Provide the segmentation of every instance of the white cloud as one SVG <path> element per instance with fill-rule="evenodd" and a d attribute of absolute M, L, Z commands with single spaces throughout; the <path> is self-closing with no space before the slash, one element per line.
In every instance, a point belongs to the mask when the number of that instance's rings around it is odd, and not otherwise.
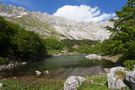
<path fill-rule="evenodd" d="M 66 18 L 80 22 L 90 22 L 88 21 L 98 22 L 102 21 L 107 20 L 115 16 L 117 16 L 113 13 L 108 14 L 106 13 L 100 14 L 100 11 L 96 5 L 94 8 L 92 8 L 89 6 L 85 5 L 75 6 L 70 5 L 66 5 L 62 7 L 57 10 L 53 15 L 57 16 L 61 16 Z"/>

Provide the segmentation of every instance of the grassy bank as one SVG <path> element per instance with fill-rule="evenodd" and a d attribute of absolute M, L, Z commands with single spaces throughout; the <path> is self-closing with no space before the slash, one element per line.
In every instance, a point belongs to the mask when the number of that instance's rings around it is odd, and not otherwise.
<path fill-rule="evenodd" d="M 29 76 L 23 76 L 21 77 L 15 77 L 3 79 L 0 80 L 0 82 L 4 84 L 3 88 L 1 89 L 4 90 L 63 90 L 64 85 L 64 81 L 65 83 L 66 79 L 46 79 L 45 77 Z M 79 88 L 78 86 L 78 90 L 109 90 L 107 86 L 107 77 L 105 76 L 96 76 L 92 77 L 85 77 L 86 79 L 87 80 L 86 82 L 82 83 L 82 84 Z M 91 80 L 94 82 L 92 83 L 96 83 L 96 84 L 91 84 L 87 82 L 88 81 Z M 131 90 L 127 88 L 126 90 Z M 95 85 L 97 84 L 98 84 L 99 85 Z"/>

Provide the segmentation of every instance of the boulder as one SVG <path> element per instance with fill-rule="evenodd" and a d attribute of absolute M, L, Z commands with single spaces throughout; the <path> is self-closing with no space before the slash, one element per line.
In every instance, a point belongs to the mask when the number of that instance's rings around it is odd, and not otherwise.
<path fill-rule="evenodd" d="M 47 74 L 49 74 L 49 71 L 47 70 L 44 72 Z"/>
<path fill-rule="evenodd" d="M 126 80 L 129 81 L 132 86 L 133 90 L 135 90 L 135 71 L 127 71 L 126 74 Z"/>
<path fill-rule="evenodd" d="M 5 70 L 5 69 L 7 65 L 0 65 L 0 71 Z"/>
<path fill-rule="evenodd" d="M 135 71 L 135 64 L 134 63 L 133 68 L 134 66 L 133 71 Z"/>
<path fill-rule="evenodd" d="M 4 83 L 0 83 L 0 90 L 2 88 L 3 84 Z"/>
<path fill-rule="evenodd" d="M 89 59 L 93 60 L 91 59 L 96 60 L 101 60 L 101 56 L 94 54 L 88 54 L 90 55 L 86 55 L 85 58 Z"/>
<path fill-rule="evenodd" d="M 83 81 L 84 83 L 85 79 L 85 78 L 78 76 L 69 76 L 67 80 L 65 81 L 64 86 L 64 90 L 77 90 L 77 87 L 81 85 Z"/>
<path fill-rule="evenodd" d="M 109 73 L 110 72 L 109 68 L 105 68 L 103 69 L 105 73 Z"/>
<path fill-rule="evenodd" d="M 12 69 L 14 66 L 14 64 L 12 63 L 9 64 L 5 67 L 8 69 Z"/>
<path fill-rule="evenodd" d="M 35 72 L 37 76 L 41 76 L 42 73 L 39 71 L 35 71 Z"/>
<path fill-rule="evenodd" d="M 109 89 L 121 89 L 126 86 L 123 81 L 124 77 L 123 79 L 119 79 L 117 75 L 114 73 L 117 71 L 121 71 L 126 72 L 126 69 L 123 67 L 115 67 L 110 69 L 110 73 L 107 74 L 108 86 Z"/>
<path fill-rule="evenodd" d="M 17 62 L 16 61 L 14 65 L 15 67 L 19 66 L 19 63 Z"/>
<path fill-rule="evenodd" d="M 22 65 L 26 65 L 28 63 L 26 62 L 22 62 Z"/>
<path fill-rule="evenodd" d="M 119 67 L 114 67 L 110 69 L 110 73 L 115 73 L 117 71 L 121 71 L 126 72 L 127 71 L 126 68 L 118 66 Z"/>

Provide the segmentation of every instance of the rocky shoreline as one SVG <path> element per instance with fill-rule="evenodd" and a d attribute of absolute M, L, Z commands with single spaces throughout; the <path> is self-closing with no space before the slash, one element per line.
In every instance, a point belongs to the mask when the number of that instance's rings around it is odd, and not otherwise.
<path fill-rule="evenodd" d="M 6 64 L 0 65 L 0 71 L 6 70 L 9 69 L 7 70 L 11 69 L 16 68 L 16 67 L 25 65 L 29 62 L 17 62 L 13 63 L 9 63 L 7 66 Z"/>

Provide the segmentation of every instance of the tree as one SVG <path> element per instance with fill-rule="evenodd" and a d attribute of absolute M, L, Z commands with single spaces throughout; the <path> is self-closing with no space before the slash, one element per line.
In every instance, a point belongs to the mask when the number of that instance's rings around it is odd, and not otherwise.
<path fill-rule="evenodd" d="M 135 54 L 135 0 L 128 0 L 124 7 L 123 6 L 121 11 L 117 11 L 115 12 L 118 17 L 117 19 L 110 19 L 114 24 L 114 26 L 112 27 L 107 26 L 106 28 L 112 32 L 114 33 L 111 35 L 109 40 L 105 41 L 104 42 L 105 46 L 104 44 L 105 53 L 108 54 L 124 54 L 127 58 L 134 59 L 135 57 L 134 52 Z"/>
<path fill-rule="evenodd" d="M 12 60 L 16 61 L 17 60 L 26 61 L 35 56 L 37 57 L 41 57 L 44 54 L 46 54 L 45 41 L 41 38 L 40 37 L 40 36 L 32 31 L 27 31 L 20 27 L 20 26 L 13 23 L 11 23 L 5 20 L 1 17 L 0 18 L 0 57 L 4 58 L 8 58 L 8 60 Z M 3 59 L 0 60 L 3 61 Z"/>

